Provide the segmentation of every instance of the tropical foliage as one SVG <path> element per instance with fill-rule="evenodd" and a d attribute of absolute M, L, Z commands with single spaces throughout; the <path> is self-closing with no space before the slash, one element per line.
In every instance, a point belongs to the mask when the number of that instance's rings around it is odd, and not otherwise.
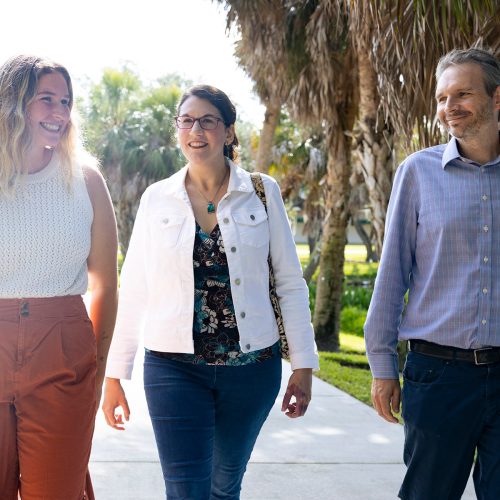
<path fill-rule="evenodd" d="M 103 172 L 108 182 L 117 217 L 121 253 L 126 253 L 141 194 L 148 185 L 175 172 L 182 164 L 181 156 L 176 145 L 173 122 L 176 104 L 181 92 L 179 85 L 183 83 L 176 75 L 165 77 L 150 85 L 145 85 L 133 71 L 127 68 L 121 70 L 105 69 L 100 82 L 91 85 L 88 102 L 83 104 L 83 111 L 89 149 L 99 158 Z"/>

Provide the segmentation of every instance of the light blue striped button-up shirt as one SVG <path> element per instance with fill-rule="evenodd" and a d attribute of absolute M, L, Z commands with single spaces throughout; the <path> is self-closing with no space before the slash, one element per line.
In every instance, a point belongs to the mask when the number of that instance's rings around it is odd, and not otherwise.
<path fill-rule="evenodd" d="M 486 346 L 500 346 L 500 156 L 491 162 L 481 165 L 462 158 L 458 152 L 456 140 L 452 138 L 448 144 L 432 147 L 410 155 L 400 166 L 396 174 L 388 210 L 384 244 L 373 295 L 365 324 L 365 335 L 368 357 L 373 376 L 377 378 L 398 378 L 398 366 L 396 349 L 397 340 L 420 339 L 444 345 L 470 349 Z M 404 309 L 404 294 L 409 290 L 408 303 Z"/>

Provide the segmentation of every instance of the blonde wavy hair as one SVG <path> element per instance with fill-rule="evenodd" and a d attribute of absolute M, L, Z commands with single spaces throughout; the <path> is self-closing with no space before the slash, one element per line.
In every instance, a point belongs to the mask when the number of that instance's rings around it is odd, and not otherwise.
<path fill-rule="evenodd" d="M 77 158 L 83 150 L 81 139 L 73 110 L 73 90 L 70 76 L 66 68 L 61 65 L 46 59 L 29 55 L 19 55 L 8 60 L 0 68 L 0 194 L 7 195 L 12 194 L 26 170 L 25 160 L 31 140 L 31 134 L 26 115 L 27 106 L 32 102 L 36 94 L 38 82 L 42 75 L 58 72 L 63 76 L 67 84 L 70 98 L 70 119 L 61 140 L 56 149 L 64 169 L 64 175 L 69 187 L 77 169 Z"/>

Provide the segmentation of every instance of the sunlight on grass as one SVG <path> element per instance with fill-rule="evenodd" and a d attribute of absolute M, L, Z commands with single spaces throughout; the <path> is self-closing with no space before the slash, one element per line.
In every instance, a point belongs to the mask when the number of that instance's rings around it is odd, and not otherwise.
<path fill-rule="evenodd" d="M 351 244 L 345 246 L 345 259 L 350 261 L 365 262 L 366 260 L 366 249 L 364 245 L 358 245 Z M 309 258 L 309 246 L 306 244 L 300 243 L 296 244 L 297 252 L 301 261 L 303 260 L 307 261 Z"/>
<path fill-rule="evenodd" d="M 365 346 L 364 339 L 358 336 L 344 333 L 340 333 L 340 352 L 320 352 L 320 371 L 316 373 L 319 378 L 348 393 L 357 399 L 367 404 L 371 405 L 371 375 L 365 353 Z"/>
<path fill-rule="evenodd" d="M 351 366 L 344 366 L 340 363 L 330 357 L 321 355 L 320 358 L 320 370 L 315 375 L 319 378 L 333 385 L 339 389 L 347 393 L 366 404 L 371 406 L 371 374 L 369 370 L 361 368 L 354 368 Z"/>
<path fill-rule="evenodd" d="M 345 245 L 345 257 L 344 272 L 346 276 L 355 275 L 361 277 L 374 278 L 378 268 L 378 263 L 369 263 L 365 262 L 366 258 L 366 248 L 362 245 Z M 309 260 L 309 248 L 307 244 L 297 244 L 296 246 L 298 257 L 303 268 L 306 266 Z"/>
<path fill-rule="evenodd" d="M 344 254 L 347 261 L 365 262 L 367 254 L 366 253 L 366 247 L 363 245 L 346 245 Z"/>
<path fill-rule="evenodd" d="M 344 264 L 344 274 L 347 276 L 354 276 L 360 278 L 364 277 L 371 278 L 375 278 L 377 271 L 378 267 L 378 263 L 374 263 L 360 262 L 356 261 L 346 260 Z"/>
<path fill-rule="evenodd" d="M 340 339 L 341 349 L 347 351 L 352 352 L 365 353 L 366 351 L 365 342 L 363 337 L 340 332 Z"/>

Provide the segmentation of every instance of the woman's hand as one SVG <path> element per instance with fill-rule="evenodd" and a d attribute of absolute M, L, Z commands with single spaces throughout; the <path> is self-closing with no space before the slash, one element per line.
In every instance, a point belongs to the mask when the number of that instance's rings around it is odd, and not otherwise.
<path fill-rule="evenodd" d="M 104 399 L 102 407 L 106 422 L 109 426 L 117 430 L 125 430 L 123 418 L 124 417 L 126 422 L 129 420 L 130 412 L 127 400 L 119 379 L 116 379 L 107 377 L 106 380 L 104 394 Z M 123 417 L 121 412 L 115 412 L 120 406 L 123 413 Z"/>
<path fill-rule="evenodd" d="M 287 388 L 283 400 L 281 411 L 285 412 L 285 415 L 291 418 L 295 418 L 303 416 L 306 412 L 311 398 L 312 376 L 312 369 L 308 368 L 303 368 L 294 370 L 289 380 Z M 291 401 L 293 396 L 296 401 Z"/>

